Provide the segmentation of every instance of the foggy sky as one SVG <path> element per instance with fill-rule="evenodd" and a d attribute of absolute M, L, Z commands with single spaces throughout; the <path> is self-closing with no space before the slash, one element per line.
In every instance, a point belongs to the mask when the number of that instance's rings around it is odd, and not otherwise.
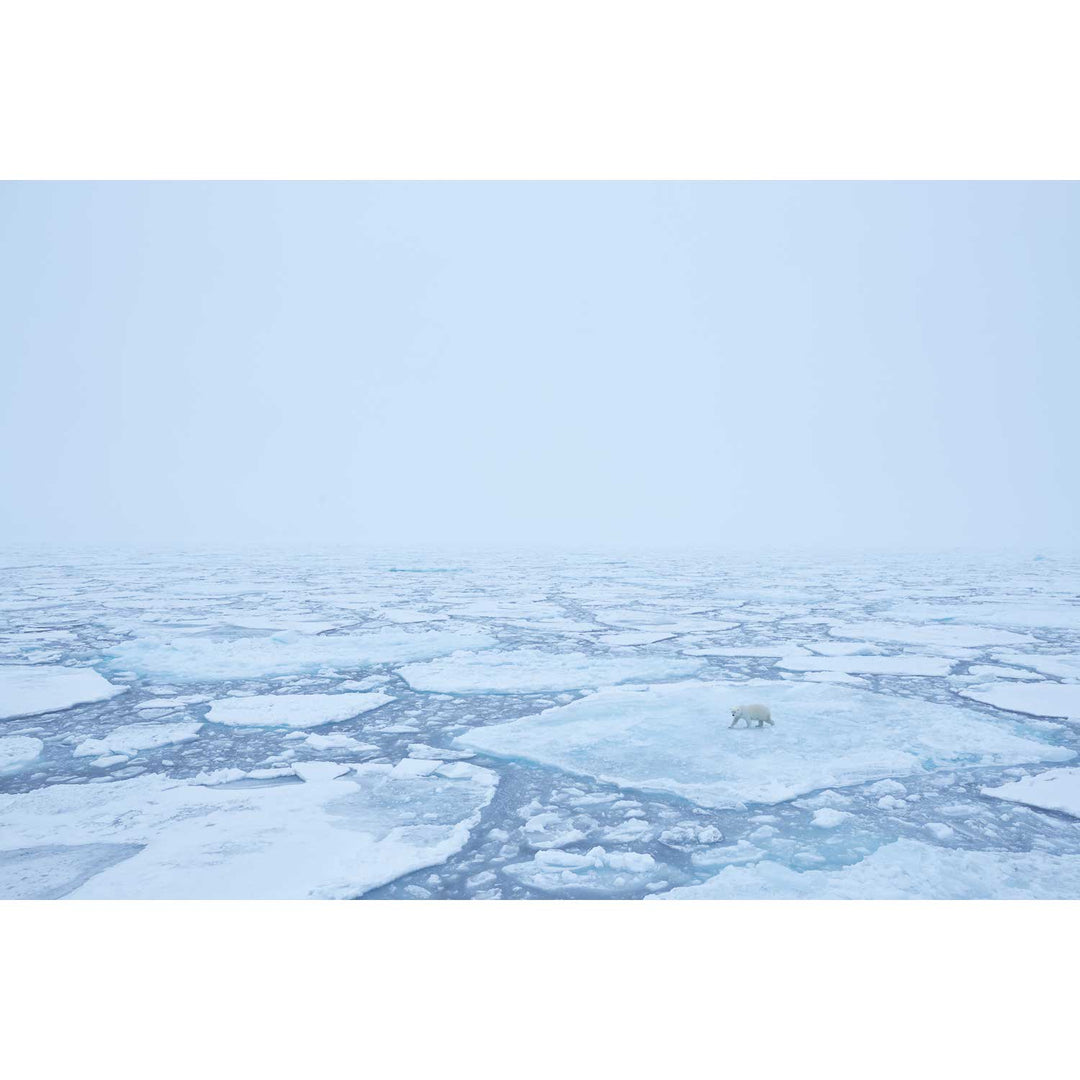
<path fill-rule="evenodd" d="M 0 541 L 293 542 L 902 547 L 1077 546 L 1080 378 L 1080 187 L 1066 184 L 646 184 L 642 183 L 176 184 L 3 184 L 0 196 Z"/>

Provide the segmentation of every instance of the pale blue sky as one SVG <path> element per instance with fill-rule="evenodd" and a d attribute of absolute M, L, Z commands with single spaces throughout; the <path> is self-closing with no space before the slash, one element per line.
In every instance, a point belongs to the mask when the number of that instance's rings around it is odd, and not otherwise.
<path fill-rule="evenodd" d="M 0 519 L 4 540 L 200 542 L 249 541 L 891 546 L 1076 546 L 1079 522 L 1080 190 L 1076 184 L 643 183 L 169 184 L 0 185 Z"/>

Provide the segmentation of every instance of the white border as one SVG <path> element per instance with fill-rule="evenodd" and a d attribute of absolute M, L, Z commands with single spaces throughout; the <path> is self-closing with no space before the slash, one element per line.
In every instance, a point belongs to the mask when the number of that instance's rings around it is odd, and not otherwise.
<path fill-rule="evenodd" d="M 11 1076 L 191 1077 L 360 1075 L 393 1076 L 506 1074 L 525 1077 L 844 1076 L 1063 1076 L 1073 1018 L 1075 973 L 1079 959 L 1073 902 L 405 902 L 71 902 L 12 902 L 0 906 L 4 969 L 0 992 L 5 1073 Z"/>
<path fill-rule="evenodd" d="M 18 0 L 5 6 L 0 33 L 0 178 L 24 178 L 1075 178 L 1080 175 L 1075 5 L 1062 2 L 713 2 L 398 0 L 386 3 Z M 528 1076 L 832 1075 L 1054 1075 L 1070 1024 L 1078 953 L 1075 903 L 547 903 L 211 904 L 9 903 L 0 905 L 0 1056 L 10 1076 L 304 1076 L 335 1071 L 389 1076 L 492 1071 Z"/>
<path fill-rule="evenodd" d="M 157 0 L 8 0 L 0 34 L 0 176 L 7 178 L 385 178 L 716 178 L 745 179 L 1076 178 L 1080 172 L 1074 103 L 1080 98 L 1078 7 L 1064 0 L 759 0 L 736 3 L 719 0 L 398 0 L 377 3 L 352 0 Z"/>

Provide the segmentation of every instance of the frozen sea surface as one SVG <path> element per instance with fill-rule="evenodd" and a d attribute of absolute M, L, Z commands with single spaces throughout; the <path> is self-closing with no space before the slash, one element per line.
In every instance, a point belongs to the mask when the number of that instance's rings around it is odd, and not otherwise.
<path fill-rule="evenodd" d="M 0 897 L 324 897 L 329 898 L 1080 897 L 1080 583 L 1080 562 L 1056 556 L 843 556 L 392 551 L 54 551 L 0 550 Z M 775 727 L 729 729 L 732 705 L 768 703 Z"/>

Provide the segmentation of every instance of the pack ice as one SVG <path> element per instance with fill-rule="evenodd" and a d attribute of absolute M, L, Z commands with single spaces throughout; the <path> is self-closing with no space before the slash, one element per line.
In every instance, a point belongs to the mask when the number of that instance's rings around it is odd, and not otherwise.
<path fill-rule="evenodd" d="M 149 775 L 98 786 L 51 786 L 16 795 L 0 795 L 0 884 L 6 897 L 70 896 L 75 898 L 180 899 L 353 898 L 409 872 L 441 863 L 463 847 L 495 790 L 495 773 L 463 762 L 438 765 L 426 776 L 396 775 L 391 765 L 360 765 L 302 770 L 310 780 L 259 787 L 213 786 Z"/>
<path fill-rule="evenodd" d="M 1013 726 L 987 720 L 968 710 L 919 700 L 879 694 L 831 684 L 759 681 L 755 684 L 693 681 L 639 688 L 608 688 L 577 701 L 508 723 L 475 729 L 458 737 L 455 744 L 501 757 L 527 759 L 637 790 L 673 793 L 707 807 L 736 807 L 745 803 L 779 803 L 816 790 L 948 768 L 1069 760 L 1073 751 L 1013 732 Z M 749 697 L 769 706 L 777 726 L 764 729 L 729 729 L 730 709 Z"/>

